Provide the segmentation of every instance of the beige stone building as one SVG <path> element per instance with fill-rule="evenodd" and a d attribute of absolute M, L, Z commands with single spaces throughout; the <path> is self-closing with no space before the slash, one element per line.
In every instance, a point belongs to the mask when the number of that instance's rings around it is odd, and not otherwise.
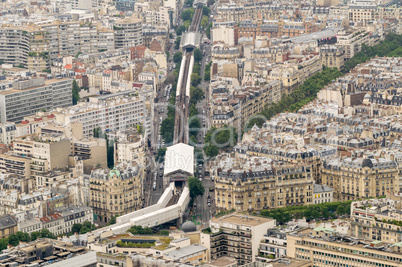
<path fill-rule="evenodd" d="M 345 53 L 343 49 L 344 48 L 340 46 L 330 45 L 320 46 L 320 52 L 322 65 L 332 68 L 337 67 L 340 71 L 343 67 L 344 63 L 344 57 Z"/>
<path fill-rule="evenodd" d="M 12 234 L 16 233 L 18 230 L 18 224 L 16 219 L 10 215 L 6 215 L 8 214 L 0 216 L 0 239 L 6 238 Z"/>
<path fill-rule="evenodd" d="M 389 192 L 394 193 L 399 191 L 399 179 L 397 166 L 395 162 L 389 159 L 380 158 L 378 159 L 359 158 L 355 159 L 349 158 L 342 160 L 335 159 L 325 161 L 322 166 L 321 171 L 322 183 L 327 185 L 333 189 L 333 197 L 337 200 L 351 200 L 361 198 L 377 197 L 384 196 Z"/>
<path fill-rule="evenodd" d="M 90 138 L 86 139 L 83 139 L 72 142 L 72 154 L 75 157 L 79 157 L 79 159 L 83 161 L 83 169 L 84 173 L 89 174 L 91 173 L 92 169 L 97 168 L 107 168 L 107 153 L 106 140 L 103 138 Z"/>
<path fill-rule="evenodd" d="M 113 216 L 120 216 L 137 210 L 142 208 L 143 201 L 142 194 L 142 186 L 144 171 L 143 167 L 141 166 L 130 163 L 121 163 L 111 170 L 107 169 L 97 169 L 92 172 L 90 178 L 90 205 L 93 209 L 94 217 L 95 221 L 102 223 L 108 223 Z"/>
<path fill-rule="evenodd" d="M 373 266 L 396 267 L 401 265 L 402 258 L 401 247 L 401 243 L 396 243 L 385 249 L 383 242 L 379 241 L 370 242 L 366 240 L 350 238 L 344 235 L 340 236 L 333 228 L 318 227 L 314 229 L 303 229 L 287 235 L 287 255 L 292 258 L 314 261 L 314 266 L 320 267 L 335 266 L 353 266 L 360 267 Z"/>
<path fill-rule="evenodd" d="M 220 162 L 221 165 L 215 166 L 211 174 L 215 182 L 215 195 L 216 207 L 218 211 L 235 209 L 237 211 L 248 211 L 282 207 L 294 205 L 307 205 L 313 203 L 313 190 L 314 180 L 309 165 L 298 164 L 298 165 L 282 162 L 277 162 L 265 157 L 248 157 L 244 160 L 230 158 Z"/>
<path fill-rule="evenodd" d="M 397 224 L 402 220 L 402 216 L 400 212 L 400 203 L 388 198 L 383 199 L 371 199 L 353 202 L 351 205 L 351 224 L 350 228 L 351 236 L 368 240 L 379 241 L 389 244 L 393 244 L 402 242 L 402 238 L 400 234 L 402 229 L 402 226 Z"/>

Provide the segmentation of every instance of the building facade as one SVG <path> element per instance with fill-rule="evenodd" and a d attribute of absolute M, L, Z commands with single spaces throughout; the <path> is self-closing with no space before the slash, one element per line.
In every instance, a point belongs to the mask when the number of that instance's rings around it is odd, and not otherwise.
<path fill-rule="evenodd" d="M 238 162 L 239 165 L 235 164 L 224 167 L 217 167 L 211 174 L 215 182 L 215 198 L 217 210 L 225 210 L 248 211 L 283 207 L 293 205 L 307 205 L 313 203 L 313 191 L 314 181 L 309 166 L 288 164 L 283 162 L 274 162 L 267 158 L 250 157 L 250 162 L 253 161 L 255 165 L 249 165 L 243 162 Z"/>
<path fill-rule="evenodd" d="M 72 79 L 58 79 L 46 80 L 43 78 L 36 78 L 34 79 L 29 79 L 21 81 L 17 81 L 13 83 L 13 89 L 0 91 L 0 122 L 3 123 L 7 121 L 13 122 L 22 121 L 25 116 L 32 115 L 42 110 L 51 110 L 60 107 L 67 107 L 72 105 L 72 96 L 71 92 L 72 88 Z"/>
<path fill-rule="evenodd" d="M 385 196 L 389 192 L 399 192 L 399 182 L 398 169 L 396 163 L 390 159 L 378 158 L 380 159 L 359 158 L 355 159 L 349 158 L 341 160 L 328 160 L 324 162 L 321 169 L 322 183 L 332 188 L 333 190 L 333 198 L 339 200 L 351 200 L 363 197 L 364 198 Z"/>
<path fill-rule="evenodd" d="M 143 199 L 142 196 L 142 188 L 143 170 L 142 166 L 123 163 L 118 165 L 113 170 L 97 169 L 93 171 L 90 177 L 90 204 L 93 209 L 95 221 L 104 223 L 108 223 L 113 216 L 120 216 L 137 210 L 142 208 Z"/>
<path fill-rule="evenodd" d="M 218 218 L 212 219 L 210 222 L 210 226 L 212 233 L 210 236 L 210 246 L 211 260 L 215 260 L 220 257 L 228 256 L 236 259 L 238 264 L 244 264 L 254 262 L 257 256 L 260 242 L 267 230 L 276 226 L 276 221 L 272 219 L 257 217 L 234 213 Z"/>

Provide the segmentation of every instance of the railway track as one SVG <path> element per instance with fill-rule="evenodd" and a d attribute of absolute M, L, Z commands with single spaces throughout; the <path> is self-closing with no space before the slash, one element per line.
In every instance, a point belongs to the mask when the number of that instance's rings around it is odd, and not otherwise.
<path fill-rule="evenodd" d="M 180 88 L 176 89 L 181 91 L 177 97 L 176 95 L 176 105 L 175 122 L 174 139 L 174 143 L 188 143 L 188 136 L 186 130 L 187 121 L 189 113 L 188 108 L 189 96 L 186 95 L 186 89 L 189 77 L 193 71 L 190 68 L 190 63 L 192 55 L 192 51 L 186 51 L 183 56 L 185 57 L 184 69 Z M 195 11 L 192 22 L 189 29 L 190 32 L 195 32 L 199 30 L 200 23 L 202 18 L 203 5 L 198 5 Z"/>
<path fill-rule="evenodd" d="M 185 56 L 185 62 L 182 82 L 181 85 L 179 97 L 176 100 L 175 128 L 174 139 L 177 143 L 187 143 L 186 132 L 185 134 L 186 129 L 186 125 L 188 113 L 187 101 L 186 96 L 186 88 L 188 80 L 190 64 L 192 52 L 186 52 L 184 56 Z"/>
<path fill-rule="evenodd" d="M 192 24 L 190 26 L 190 31 L 198 31 L 199 26 L 202 18 L 202 13 L 203 7 L 200 5 L 198 5 L 195 11 L 194 16 L 192 22 Z"/>

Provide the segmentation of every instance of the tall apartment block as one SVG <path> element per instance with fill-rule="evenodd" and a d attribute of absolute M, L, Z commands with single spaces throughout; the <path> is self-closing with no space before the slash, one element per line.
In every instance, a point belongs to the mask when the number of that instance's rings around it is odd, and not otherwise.
<path fill-rule="evenodd" d="M 124 24 L 128 30 L 122 32 L 105 29 L 97 29 L 96 25 L 92 25 L 88 23 L 83 24 L 79 22 L 68 22 L 54 21 L 54 22 L 35 25 L 27 25 L 23 27 L 14 27 L 4 26 L 0 27 L 0 61 L 18 66 L 20 65 L 35 70 L 41 70 L 49 68 L 51 59 L 57 58 L 59 56 L 75 56 L 78 52 L 87 53 L 95 53 L 114 49 L 114 38 L 115 32 L 119 36 L 126 36 L 131 41 L 126 44 L 130 47 L 132 42 L 134 46 L 142 42 L 142 24 L 140 20 L 135 26 L 134 34 L 132 25 L 128 25 Z"/>
<path fill-rule="evenodd" d="M 235 213 L 218 218 L 212 219 L 210 222 L 210 226 L 212 233 L 210 236 L 210 247 L 211 259 L 215 260 L 220 257 L 227 256 L 236 259 L 238 264 L 244 264 L 254 262 L 258 253 L 260 242 L 262 240 L 268 229 L 276 227 L 276 221 L 272 219 L 251 216 Z"/>
<path fill-rule="evenodd" d="M 4 123 L 7 121 L 15 122 L 22 121 L 25 116 L 32 115 L 42 110 L 46 110 L 48 111 L 60 107 L 67 107 L 72 105 L 72 79 L 56 79 L 46 80 L 43 78 L 34 78 L 32 79 L 20 80 L 13 83 L 13 89 L 5 90 L 0 91 L 0 122 Z"/>
<path fill-rule="evenodd" d="M 114 31 L 115 43 L 115 48 L 117 49 L 127 47 L 133 47 L 144 44 L 143 43 L 142 22 L 142 20 L 131 17 L 120 20 L 115 23 L 113 27 Z"/>
<path fill-rule="evenodd" d="M 16 65 L 16 66 L 21 64 L 26 67 L 27 61 L 28 53 L 30 50 L 29 38 L 26 30 L 18 28 L 0 28 L 0 61 L 11 64 Z"/>
<path fill-rule="evenodd" d="M 133 96 L 122 96 L 121 93 L 114 94 L 93 98 L 92 97 L 89 103 L 81 103 L 78 105 L 63 109 L 59 109 L 53 113 L 56 117 L 56 121 L 60 123 L 67 124 L 78 121 L 82 122 L 84 136 L 89 137 L 93 135 L 93 130 L 99 126 L 102 132 L 111 131 L 125 130 L 130 127 L 141 124 L 145 126 L 145 104 L 143 99 Z"/>

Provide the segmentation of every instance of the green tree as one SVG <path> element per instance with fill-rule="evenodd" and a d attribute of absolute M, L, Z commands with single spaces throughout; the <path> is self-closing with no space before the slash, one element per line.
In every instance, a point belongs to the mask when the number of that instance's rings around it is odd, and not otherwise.
<path fill-rule="evenodd" d="M 193 16 L 194 12 L 194 8 L 190 7 L 192 8 L 189 8 L 185 10 L 181 13 L 181 17 L 183 21 L 189 20 L 187 21 L 192 21 Z"/>
<path fill-rule="evenodd" d="M 80 233 L 82 226 L 82 224 L 76 223 L 78 224 L 73 224 L 71 232 L 74 233 Z"/>
<path fill-rule="evenodd" d="M 88 227 L 84 226 L 80 229 L 80 232 L 78 233 L 83 234 L 88 233 L 90 230 Z"/>
<path fill-rule="evenodd" d="M 196 73 L 192 73 L 191 76 L 191 86 L 198 86 L 201 82 L 201 77 Z"/>
<path fill-rule="evenodd" d="M 176 30 L 176 34 L 179 36 L 181 36 L 183 32 L 185 32 L 187 28 L 183 25 L 180 25 Z"/>
<path fill-rule="evenodd" d="M 164 147 L 159 149 L 158 149 L 156 157 L 155 161 L 156 160 L 158 162 L 163 162 L 164 160 L 165 154 L 167 149 Z"/>
<path fill-rule="evenodd" d="M 177 63 L 181 62 L 183 54 L 181 54 L 183 53 L 179 51 L 175 53 L 173 57 L 173 61 L 176 63 Z"/>
<path fill-rule="evenodd" d="M 169 36 L 170 39 L 173 39 L 174 37 L 173 33 L 170 33 Z"/>
<path fill-rule="evenodd" d="M 203 55 L 202 54 L 201 50 L 198 48 L 197 47 L 194 51 L 194 61 L 197 62 L 201 62 L 202 60 Z"/>
<path fill-rule="evenodd" d="M 178 36 L 175 41 L 175 48 L 176 50 L 180 48 L 181 38 L 182 37 Z"/>
<path fill-rule="evenodd" d="M 204 94 L 203 90 L 198 87 L 191 86 L 190 89 L 190 105 L 194 105 L 201 101 L 205 94 Z M 198 110 L 197 113 L 198 115 Z"/>
<path fill-rule="evenodd" d="M 98 138 L 102 137 L 101 136 L 101 128 L 99 127 L 95 127 L 93 130 L 93 137 Z"/>
<path fill-rule="evenodd" d="M 116 224 L 116 218 L 119 217 L 115 215 L 111 217 L 108 223 L 108 225 L 111 225 Z"/>
<path fill-rule="evenodd" d="M 57 239 L 56 238 L 56 236 L 47 229 L 41 229 L 40 233 L 40 237 L 43 238 Z"/>
<path fill-rule="evenodd" d="M 40 232 L 31 232 L 30 237 L 31 241 L 34 241 L 41 237 Z"/>
<path fill-rule="evenodd" d="M 8 241 L 10 245 L 14 246 L 18 246 L 19 244 L 19 240 L 17 234 L 12 234 L 8 237 Z"/>
<path fill-rule="evenodd" d="M 205 154 L 209 157 L 213 157 L 217 156 L 219 152 L 219 148 L 216 146 L 211 144 L 207 144 L 209 145 L 204 146 L 204 150 Z"/>
<path fill-rule="evenodd" d="M 7 248 L 7 246 L 9 243 L 9 242 L 8 238 L 2 238 L 4 239 L 0 239 L 0 251 L 1 251 Z"/>
<path fill-rule="evenodd" d="M 207 27 L 209 21 L 207 16 L 203 16 L 201 20 L 201 27 L 203 28 Z"/>
<path fill-rule="evenodd" d="M 187 30 L 191 24 L 191 21 L 189 20 L 185 20 L 183 23 L 183 25 L 186 29 Z"/>
<path fill-rule="evenodd" d="M 209 7 L 205 6 L 203 6 L 203 11 L 202 12 L 203 16 L 209 17 L 210 13 L 211 13 L 211 9 Z"/>
<path fill-rule="evenodd" d="M 200 180 L 194 177 L 190 176 L 187 181 L 188 183 L 190 193 L 190 197 L 193 199 L 194 199 L 198 196 L 203 196 L 205 192 L 205 189 Z"/>
<path fill-rule="evenodd" d="M 193 5 L 193 1 L 195 0 L 186 0 L 185 2 L 185 6 L 186 5 L 190 7 Z"/>
<path fill-rule="evenodd" d="M 19 240 L 23 242 L 30 242 L 31 240 L 30 235 L 28 233 L 24 233 L 24 232 L 19 231 L 16 233 Z"/>
<path fill-rule="evenodd" d="M 168 116 L 167 118 L 162 121 L 160 132 L 163 139 L 164 139 L 165 143 L 170 143 L 173 141 L 174 129 L 174 116 Z"/>
<path fill-rule="evenodd" d="M 79 94 L 80 90 L 81 90 L 79 86 L 78 85 L 77 81 L 74 78 L 72 85 L 72 91 L 73 101 L 73 105 L 76 105 L 80 99 Z"/>
<path fill-rule="evenodd" d="M 206 30 L 205 29 L 205 33 L 210 40 L 211 37 L 211 33 L 212 23 L 209 23 Z"/>
<path fill-rule="evenodd" d="M 107 162 L 108 168 L 113 168 L 114 166 L 114 143 L 113 139 L 112 141 L 107 140 Z"/>

